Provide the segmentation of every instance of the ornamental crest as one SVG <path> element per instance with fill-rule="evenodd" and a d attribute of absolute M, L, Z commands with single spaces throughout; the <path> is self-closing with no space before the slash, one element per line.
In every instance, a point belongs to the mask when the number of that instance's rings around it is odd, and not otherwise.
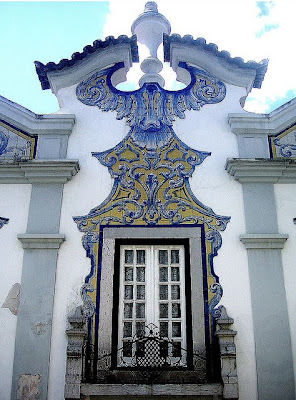
<path fill-rule="evenodd" d="M 180 62 L 181 67 L 186 69 L 191 77 L 191 83 L 181 91 L 169 91 L 162 88 L 156 83 L 144 83 L 142 87 L 136 91 L 124 92 L 113 87 L 111 80 L 112 74 L 124 65 L 120 62 L 114 66 L 98 72 L 79 84 L 76 91 L 78 100 L 87 105 L 97 107 L 103 111 L 115 111 L 119 120 L 125 117 L 130 129 L 126 137 L 112 149 L 102 152 L 93 154 L 108 170 L 114 181 L 112 191 L 104 202 L 84 216 L 73 217 L 80 231 L 84 233 L 83 244 L 88 256 L 91 260 L 91 270 L 82 288 L 82 296 L 84 303 L 84 314 L 90 319 L 90 331 L 95 335 L 94 326 L 99 314 L 99 301 L 96 297 L 100 290 L 101 256 L 104 226 L 178 226 L 182 225 L 201 226 L 204 233 L 205 263 L 205 286 L 207 290 L 205 308 L 206 322 L 209 331 L 213 335 L 214 319 L 220 314 L 220 307 L 216 307 L 222 297 L 222 288 L 213 268 L 213 260 L 222 244 L 221 233 L 231 218 L 218 215 L 210 208 L 202 204 L 191 191 L 189 180 L 197 166 L 201 164 L 210 153 L 192 149 L 180 140 L 172 128 L 175 118 L 185 118 L 185 110 L 199 110 L 206 105 L 211 105 L 222 101 L 226 93 L 225 85 L 202 70 Z"/>

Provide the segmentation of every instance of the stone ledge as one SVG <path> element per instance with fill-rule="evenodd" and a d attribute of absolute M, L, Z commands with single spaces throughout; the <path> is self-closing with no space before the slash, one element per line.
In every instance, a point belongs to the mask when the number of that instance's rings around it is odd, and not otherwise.
<path fill-rule="evenodd" d="M 230 113 L 229 116 L 228 122 L 231 127 L 231 131 L 236 134 L 250 134 L 254 135 L 258 134 L 271 135 L 275 135 L 290 126 L 296 122 L 296 100 L 292 98 L 292 100 L 279 107 L 275 110 L 268 114 L 240 113 Z"/>
<path fill-rule="evenodd" d="M 216 383 L 211 384 L 154 384 L 150 385 L 140 384 L 118 384 L 114 385 L 110 384 L 81 384 L 81 394 L 87 396 L 97 396 L 95 397 L 104 396 L 136 396 L 147 398 L 147 396 L 222 396 L 222 384 Z"/>
<path fill-rule="evenodd" d="M 241 183 L 296 183 L 296 160 L 292 159 L 241 159 L 227 159 L 225 167 L 226 171 L 238 181 Z"/>
<path fill-rule="evenodd" d="M 0 118 L 23 130 L 31 134 L 46 134 L 53 135 L 59 134 L 70 135 L 75 122 L 75 114 L 36 114 L 20 105 L 0 95 Z"/>
<path fill-rule="evenodd" d="M 62 243 L 65 239 L 65 235 L 61 234 L 21 234 L 17 235 L 17 237 L 20 242 L 21 242 L 24 249 L 58 249 Z"/>
<path fill-rule="evenodd" d="M 289 236 L 290 235 L 284 234 L 245 234 L 240 236 L 240 238 L 241 242 L 245 245 L 246 249 L 281 249 L 283 248 L 285 243 Z"/>
<path fill-rule="evenodd" d="M 70 180 L 80 169 L 78 160 L 32 160 L 24 162 L 12 163 L 14 162 L 4 162 L 0 163 L 0 183 L 6 183 L 10 184 L 21 183 L 27 184 L 34 183 L 65 183 Z"/>

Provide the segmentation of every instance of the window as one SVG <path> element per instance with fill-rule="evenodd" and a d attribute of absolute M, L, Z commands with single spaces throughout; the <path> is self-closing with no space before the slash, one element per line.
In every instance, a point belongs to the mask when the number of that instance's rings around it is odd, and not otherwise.
<path fill-rule="evenodd" d="M 147 325 L 151 328 L 155 337 L 165 338 L 167 343 L 166 350 L 162 349 L 162 354 L 166 353 L 172 363 L 178 357 L 182 366 L 186 366 L 186 315 L 185 292 L 185 250 L 183 245 L 152 245 L 148 246 L 138 245 L 120 245 L 120 253 L 118 327 L 118 349 L 123 350 L 118 352 L 117 366 L 130 366 L 137 351 L 137 339 L 148 334 Z"/>
<path fill-rule="evenodd" d="M 176 355 L 172 368 L 179 367 L 186 373 L 189 369 L 191 374 L 196 373 L 196 380 L 205 379 L 206 369 L 206 345 L 204 309 L 205 305 L 204 292 L 203 258 L 201 232 L 201 227 L 109 227 L 103 229 L 102 266 L 100 278 L 100 310 L 97 320 L 97 325 L 93 325 L 93 331 L 97 338 L 97 343 L 94 347 L 94 364 L 97 364 L 98 376 L 104 382 L 118 379 L 121 383 L 128 382 L 136 382 L 143 377 L 137 374 L 137 368 L 122 368 L 124 362 L 133 362 L 132 358 L 136 350 L 136 345 L 125 344 L 127 353 L 119 360 L 117 349 L 122 349 L 124 342 L 130 342 L 141 329 L 140 321 L 148 325 L 150 321 L 157 327 L 153 332 L 160 332 L 164 337 L 167 328 L 168 337 L 176 346 L 169 345 L 168 352 L 172 355 Z M 146 313 L 144 318 L 136 317 L 136 304 L 145 303 L 144 309 Z M 132 287 L 133 299 L 124 299 L 124 285 Z M 145 286 L 145 299 L 137 298 L 137 286 Z M 161 303 L 164 310 L 168 309 L 168 317 L 159 318 Z M 181 322 L 181 336 L 172 337 L 173 323 L 176 330 L 180 328 Z M 172 272 L 170 276 L 171 268 L 181 268 L 171 270 L 180 274 L 180 281 L 175 281 Z M 125 260 L 125 250 L 132 250 L 132 253 L 127 253 L 127 257 L 133 257 L 133 261 Z M 164 382 L 169 382 L 172 376 L 170 371 L 170 379 L 166 374 L 161 375 Z M 160 281 L 160 274 L 166 275 L 167 271 L 168 281 Z M 124 319 L 124 303 L 133 305 L 126 306 L 126 315 L 133 315 Z M 125 334 L 131 335 L 123 337 L 124 322 L 132 322 L 127 324 Z M 154 279 L 147 273 L 148 269 L 154 273 Z M 171 250 L 179 250 L 179 264 L 176 262 L 178 253 Z M 180 304 L 181 317 L 177 317 L 179 310 L 179 305 L 172 304 Z M 139 298 L 143 292 L 143 288 L 139 288 Z M 180 349 L 182 357 L 177 360 Z M 141 281 L 145 270 L 145 281 Z M 138 316 L 140 312 L 142 306 L 138 306 Z M 160 256 L 158 250 L 165 250 Z M 145 262 L 144 253 L 139 250 L 145 250 Z"/>

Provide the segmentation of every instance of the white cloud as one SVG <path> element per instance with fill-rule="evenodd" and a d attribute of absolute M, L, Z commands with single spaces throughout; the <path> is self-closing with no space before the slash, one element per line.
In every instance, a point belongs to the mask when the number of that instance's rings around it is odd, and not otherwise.
<path fill-rule="evenodd" d="M 296 56 L 291 38 L 295 37 L 294 29 L 296 9 L 296 2 L 289 0 L 266 1 L 269 13 L 260 16 L 260 9 L 256 4 L 256 0 L 174 0 L 157 0 L 159 12 L 165 15 L 172 25 L 172 32 L 182 35 L 191 34 L 194 38 L 204 37 L 208 43 L 212 42 L 218 45 L 219 50 L 228 50 L 232 57 L 242 57 L 245 61 L 252 60 L 259 61 L 265 58 L 269 58 L 269 67 L 261 90 L 253 90 L 246 105 L 247 111 L 262 112 L 270 111 L 271 104 L 279 98 L 284 98 L 288 92 L 296 89 L 296 75 L 294 71 Z M 104 30 L 105 36 L 112 35 L 116 37 L 122 34 L 131 35 L 130 27 L 135 18 L 144 11 L 145 0 L 110 0 L 110 13 L 107 18 Z M 141 75 L 138 68 L 137 79 Z M 258 32 L 263 33 L 259 38 Z M 267 30 L 272 25 L 273 29 Z M 172 77 L 168 79 L 172 81 Z"/>

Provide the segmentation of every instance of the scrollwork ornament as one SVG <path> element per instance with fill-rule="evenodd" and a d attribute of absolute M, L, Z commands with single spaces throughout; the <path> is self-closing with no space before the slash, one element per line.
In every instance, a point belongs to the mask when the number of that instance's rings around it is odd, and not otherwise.
<path fill-rule="evenodd" d="M 223 290 L 221 285 L 218 283 L 213 283 L 210 287 L 210 291 L 215 294 L 209 304 L 209 312 L 215 319 L 220 317 L 221 313 L 221 308 L 222 306 L 215 308 L 218 303 L 219 303 L 221 299 L 223 294 Z"/>
<path fill-rule="evenodd" d="M 226 95 L 226 86 L 201 69 L 182 63 L 178 66 L 187 70 L 191 77 L 191 82 L 187 87 L 179 91 L 169 91 L 162 88 L 156 83 L 146 83 L 137 91 L 123 92 L 112 86 L 111 79 L 113 73 L 124 66 L 121 62 L 111 67 L 97 72 L 77 86 L 76 93 L 78 100 L 87 105 L 97 107 L 104 112 L 115 111 L 117 120 L 125 118 L 130 129 L 125 138 L 112 149 L 93 154 L 103 166 L 107 167 L 114 182 L 111 192 L 105 201 L 84 216 L 73 217 L 83 235 L 83 244 L 88 256 L 91 260 L 91 270 L 81 290 L 84 314 L 90 318 L 99 313 L 90 295 L 100 283 L 100 275 L 102 264 L 100 253 L 102 246 L 103 228 L 109 226 L 174 226 L 189 225 L 202 227 L 204 234 L 206 253 L 206 276 L 208 288 L 210 322 L 219 315 L 219 307 L 215 308 L 222 296 L 222 288 L 213 270 L 213 259 L 222 243 L 220 231 L 224 230 L 230 218 L 215 214 L 213 210 L 200 202 L 191 191 L 189 180 L 195 170 L 210 154 L 209 152 L 194 150 L 181 141 L 174 132 L 172 125 L 176 118 L 185 118 L 185 112 L 189 110 L 199 110 L 205 105 L 220 103 Z M 100 306 L 98 299 L 95 304 Z"/>
<path fill-rule="evenodd" d="M 279 147 L 280 155 L 283 157 L 288 158 L 293 156 L 293 151 L 295 151 L 296 149 L 296 145 L 292 144 L 281 144 L 279 138 L 275 138 L 277 139 L 274 139 L 274 145 L 278 147 Z M 295 157 L 295 154 L 294 155 Z"/>
<path fill-rule="evenodd" d="M 87 293 L 90 292 L 90 293 L 94 292 L 94 288 L 92 284 L 88 283 L 85 283 L 81 288 L 81 296 L 83 303 L 82 309 L 83 313 L 84 316 L 89 318 L 92 317 L 95 311 L 95 306 L 91 298 Z"/>

